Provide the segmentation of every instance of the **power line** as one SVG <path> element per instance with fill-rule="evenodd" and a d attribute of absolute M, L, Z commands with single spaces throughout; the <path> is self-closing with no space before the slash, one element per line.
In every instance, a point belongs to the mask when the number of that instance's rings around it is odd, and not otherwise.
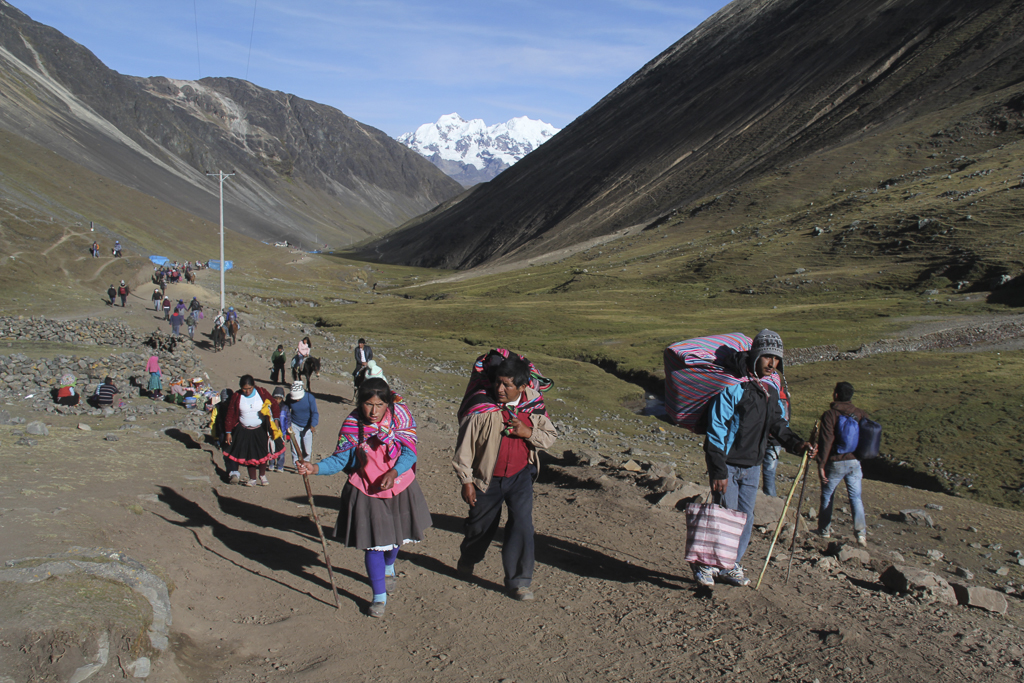
<path fill-rule="evenodd" d="M 196 34 L 197 59 L 198 67 L 198 78 L 201 79 L 201 63 L 199 43 L 198 15 L 197 8 L 197 0 L 194 0 L 194 11 Z"/>
<path fill-rule="evenodd" d="M 247 59 L 247 64 L 245 74 L 245 80 L 249 80 L 248 79 L 249 64 L 251 60 L 251 55 L 254 33 L 256 14 L 256 8 L 258 0 L 254 0 L 254 7 L 252 24 L 250 40 L 249 51 Z"/>

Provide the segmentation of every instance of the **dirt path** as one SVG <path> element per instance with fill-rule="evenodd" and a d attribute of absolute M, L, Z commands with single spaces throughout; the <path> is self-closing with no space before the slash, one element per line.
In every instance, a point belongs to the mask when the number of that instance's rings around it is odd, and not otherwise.
<path fill-rule="evenodd" d="M 270 487 L 227 486 L 218 453 L 194 435 L 160 431 L 176 420 L 174 411 L 143 420 L 114 444 L 102 441 L 102 434 L 117 427 L 92 417 L 93 432 L 76 431 L 74 422 L 51 418 L 53 438 L 33 459 L 10 450 L 0 482 L 0 544 L 7 557 L 46 553 L 70 544 L 115 547 L 155 568 L 172 583 L 173 652 L 159 659 L 149 681 L 289 682 L 366 681 L 821 681 L 1008 681 L 1024 679 L 1020 599 L 1013 597 L 1006 617 L 967 608 L 923 604 L 887 594 L 876 579 L 898 551 L 913 565 L 924 566 L 926 549 L 941 546 L 952 561 L 968 563 L 999 541 L 1004 555 L 1024 544 L 1020 514 L 969 505 L 963 500 L 869 483 L 865 495 L 872 525 L 870 565 L 851 563 L 830 571 L 814 565 L 825 545 L 820 539 L 800 542 L 790 585 L 783 585 L 785 562 L 773 566 L 761 591 L 720 586 L 709 592 L 698 591 L 682 558 L 686 521 L 681 513 L 652 506 L 625 472 L 565 464 L 556 445 L 534 493 L 537 547 L 536 602 L 519 604 L 504 596 L 498 543 L 478 567 L 478 580 L 467 582 L 454 574 L 465 510 L 449 465 L 454 439 L 451 396 L 407 396 L 420 426 L 418 476 L 435 519 L 424 543 L 405 547 L 400 555 L 398 587 L 382 620 L 364 617 L 370 595 L 361 553 L 329 541 L 342 608 L 335 609 L 300 476 L 273 473 Z M 200 345 L 199 351 L 216 386 L 234 386 L 244 372 L 266 381 L 269 365 L 242 342 L 217 354 Z M 322 417 L 314 452 L 328 455 L 352 397 L 347 377 L 330 377 L 314 386 Z M 311 478 L 323 522 L 329 533 L 344 476 Z M 939 501 L 936 529 L 906 526 L 885 517 L 896 510 Z M 98 314 L 124 317 L 142 329 L 165 325 L 161 316 L 134 303 L 127 309 L 101 309 Z M 750 574 L 759 570 L 767 551 L 768 537 L 756 531 L 746 562 Z M 179 285 L 168 291 L 176 298 L 214 300 L 208 292 Z M 208 315 L 197 338 L 202 342 L 212 323 Z M 933 563 L 932 570 L 951 578 L 947 565 Z M 11 428 L 3 427 L 0 439 L 10 443 Z"/>

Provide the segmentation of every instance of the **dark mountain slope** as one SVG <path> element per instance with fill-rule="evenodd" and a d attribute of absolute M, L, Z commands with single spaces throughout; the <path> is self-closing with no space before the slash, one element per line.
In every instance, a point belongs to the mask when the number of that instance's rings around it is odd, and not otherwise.
<path fill-rule="evenodd" d="M 420 157 L 380 131 L 353 120 L 332 108 L 235 79 L 208 78 L 197 82 L 123 76 L 105 67 L 90 51 L 52 29 L 42 25 L 0 0 L 0 126 L 105 176 L 204 218 L 217 220 L 216 182 L 204 176 L 206 171 L 226 170 L 238 173 L 225 186 L 225 198 L 233 227 L 260 239 L 286 238 L 344 244 L 392 227 L 460 192 L 462 188 Z"/>
<path fill-rule="evenodd" d="M 423 217 L 387 239 L 387 259 L 421 265 L 467 268 L 487 261 L 532 257 L 632 225 L 645 224 L 713 195 L 761 178 L 800 159 L 892 128 L 978 96 L 1006 89 L 1014 93 L 1024 77 L 1024 3 L 1010 0 L 965 3 L 957 0 L 739 0 L 727 6 L 642 69 L 542 147 L 472 195 L 444 212 Z"/>

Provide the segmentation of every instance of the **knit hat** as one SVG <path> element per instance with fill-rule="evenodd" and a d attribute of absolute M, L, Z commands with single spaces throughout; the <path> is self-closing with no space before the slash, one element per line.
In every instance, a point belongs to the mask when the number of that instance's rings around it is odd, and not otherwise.
<path fill-rule="evenodd" d="M 77 383 L 77 379 L 75 375 L 70 373 L 66 373 L 61 376 L 60 383 L 60 387 L 68 387 L 73 386 Z"/>
<path fill-rule="evenodd" d="M 768 329 L 763 329 L 754 337 L 748 356 L 748 362 L 751 368 L 754 367 L 758 358 L 763 355 L 769 355 L 778 357 L 781 361 L 784 353 L 783 344 L 779 334 Z"/>
<path fill-rule="evenodd" d="M 272 396 L 277 397 L 284 398 L 285 394 L 284 389 L 281 387 L 276 387 L 273 392 Z"/>
<path fill-rule="evenodd" d="M 373 360 L 369 360 L 367 363 L 366 379 L 374 378 L 378 378 L 386 380 L 382 368 Z"/>
<path fill-rule="evenodd" d="M 301 381 L 297 381 L 292 384 L 290 393 L 290 397 L 294 400 L 302 399 L 305 394 L 304 383 Z"/>
<path fill-rule="evenodd" d="M 227 401 L 232 397 L 233 391 L 229 388 L 224 388 L 220 393 L 220 401 Z"/>

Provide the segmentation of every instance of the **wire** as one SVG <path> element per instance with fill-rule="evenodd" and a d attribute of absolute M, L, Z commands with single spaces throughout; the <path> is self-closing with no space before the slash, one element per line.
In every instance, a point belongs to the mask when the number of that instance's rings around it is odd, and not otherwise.
<path fill-rule="evenodd" d="M 248 79 L 249 64 L 251 60 L 251 55 L 254 33 L 256 14 L 256 7 L 258 0 L 254 0 L 254 6 L 252 26 L 251 31 L 249 51 L 247 59 L 247 64 L 245 74 L 245 80 L 249 80 Z"/>
<path fill-rule="evenodd" d="M 197 58 L 198 67 L 199 79 L 201 79 L 201 63 L 199 43 L 198 15 L 197 8 L 197 0 L 194 0 L 194 11 L 196 34 Z"/>

